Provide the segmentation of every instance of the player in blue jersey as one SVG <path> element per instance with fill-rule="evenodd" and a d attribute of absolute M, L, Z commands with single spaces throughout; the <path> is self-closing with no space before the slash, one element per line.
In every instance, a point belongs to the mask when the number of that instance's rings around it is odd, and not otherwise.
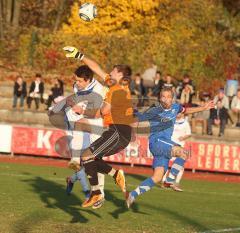
<path fill-rule="evenodd" d="M 138 196 L 150 190 L 153 186 L 161 181 L 164 175 L 168 168 L 169 162 L 172 156 L 177 157 L 174 163 L 170 172 L 172 174 L 171 179 L 166 181 L 173 184 L 175 176 L 181 171 L 188 156 L 188 152 L 178 144 L 174 143 L 171 139 L 176 118 L 179 113 L 191 114 L 194 113 L 210 109 L 214 107 L 213 101 L 207 102 L 204 106 L 191 108 L 186 108 L 186 109 L 177 103 L 173 103 L 174 94 L 171 88 L 162 88 L 160 95 L 160 102 L 159 106 L 150 108 L 149 110 L 143 113 L 137 112 L 135 114 L 139 121 L 149 121 L 150 125 L 149 148 L 153 156 L 153 175 L 142 182 L 136 189 L 131 192 L 127 194 L 127 198 L 126 200 L 128 209 Z"/>

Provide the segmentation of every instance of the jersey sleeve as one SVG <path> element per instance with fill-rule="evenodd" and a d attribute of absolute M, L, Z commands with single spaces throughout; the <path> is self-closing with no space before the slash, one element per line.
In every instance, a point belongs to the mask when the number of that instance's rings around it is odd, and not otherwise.
<path fill-rule="evenodd" d="M 152 119 L 158 115 L 159 111 L 157 107 L 153 107 L 142 113 L 137 111 L 134 112 L 134 116 L 138 118 L 139 121 L 147 121 Z"/>

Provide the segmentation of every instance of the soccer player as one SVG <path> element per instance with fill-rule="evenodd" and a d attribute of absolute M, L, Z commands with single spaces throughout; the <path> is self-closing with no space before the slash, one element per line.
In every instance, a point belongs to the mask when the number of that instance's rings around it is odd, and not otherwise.
<path fill-rule="evenodd" d="M 177 157 L 174 163 L 175 163 L 173 177 L 174 175 L 174 179 L 182 169 L 187 158 L 188 154 L 182 147 L 175 143 L 171 139 L 174 125 L 176 117 L 179 113 L 191 114 L 213 108 L 214 106 L 213 102 L 207 102 L 204 106 L 192 108 L 183 108 L 179 103 L 173 103 L 174 94 L 172 89 L 167 88 L 163 88 L 160 93 L 160 105 L 156 107 L 151 108 L 147 111 L 143 113 L 137 112 L 135 114 L 139 121 L 150 121 L 150 127 L 149 146 L 150 150 L 153 155 L 153 175 L 145 180 L 134 190 L 127 195 L 126 204 L 127 202 L 128 209 L 138 196 L 150 190 L 155 184 L 160 182 L 168 168 L 170 158 L 173 156 Z"/>
<path fill-rule="evenodd" d="M 184 147 L 186 139 L 190 137 L 191 135 L 191 128 L 189 123 L 187 119 L 184 114 L 181 113 L 177 115 L 175 125 L 174 123 L 174 128 L 171 140 L 176 143 L 182 147 Z M 176 191 L 182 192 L 183 191 L 179 186 L 181 180 L 184 172 L 184 167 L 182 167 L 182 170 L 180 170 L 177 176 L 174 175 L 175 167 L 175 165 L 177 169 L 177 165 L 173 162 L 170 172 L 165 174 L 163 179 L 165 186 L 172 188 L 175 192 Z M 172 182 L 175 180 L 175 183 Z M 175 157 L 174 160 L 176 159 Z"/>
<path fill-rule="evenodd" d="M 74 182 L 79 180 L 82 185 L 83 190 L 87 198 L 89 197 L 89 190 L 84 170 L 80 165 L 80 157 L 84 149 L 85 149 L 93 142 L 100 137 L 103 132 L 103 121 L 100 115 L 96 116 L 93 118 L 88 118 L 79 113 L 79 109 L 100 109 L 103 102 L 104 94 L 104 87 L 97 80 L 93 78 L 93 74 L 92 70 L 88 68 L 88 66 L 84 65 L 76 69 L 74 76 L 75 82 L 73 86 L 74 94 L 69 96 L 56 104 L 51 110 L 51 111 L 55 113 L 59 113 L 63 109 L 65 113 L 65 121 L 68 127 L 68 134 L 72 140 L 69 141 L 71 152 L 71 160 L 69 163 L 69 167 L 73 169 L 75 172 L 72 176 L 67 178 L 67 193 L 70 194 L 72 190 Z M 100 185 L 101 192 L 104 198 L 103 186 L 104 188 L 104 175 L 99 173 L 98 178 Z M 99 202 L 98 205 L 99 208 Z"/>
<path fill-rule="evenodd" d="M 109 156 L 117 153 L 127 147 L 131 139 L 132 130 L 131 125 L 133 122 L 133 113 L 131 96 L 128 84 L 131 78 L 131 68 L 126 65 L 115 65 L 110 74 L 108 74 L 100 68 L 100 66 L 94 61 L 90 59 L 73 47 L 68 46 L 63 48 L 67 52 L 66 57 L 75 58 L 81 60 L 86 65 L 95 73 L 104 80 L 104 81 L 109 87 L 104 103 L 100 110 L 100 113 L 104 118 L 105 125 L 108 125 L 108 130 L 103 133 L 101 137 L 91 144 L 83 153 L 81 158 L 88 178 L 92 188 L 91 197 L 81 205 L 85 208 L 91 206 L 103 199 L 99 186 L 97 176 L 97 172 L 107 174 L 113 177 L 117 185 L 121 188 L 122 192 L 126 192 L 125 178 L 122 170 L 116 170 L 113 168 L 102 159 L 105 156 Z M 82 114 L 87 115 L 92 113 L 82 109 Z M 97 109 L 95 114 L 99 113 Z"/>

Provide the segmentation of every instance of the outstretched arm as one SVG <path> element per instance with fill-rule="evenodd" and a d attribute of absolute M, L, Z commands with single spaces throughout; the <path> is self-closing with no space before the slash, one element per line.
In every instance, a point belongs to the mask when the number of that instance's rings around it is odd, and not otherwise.
<path fill-rule="evenodd" d="M 191 114 L 203 111 L 212 109 L 212 107 L 213 109 L 215 105 L 213 101 L 210 101 L 208 102 L 202 106 L 189 108 L 186 108 L 185 113 L 186 114 Z"/>
<path fill-rule="evenodd" d="M 154 118 L 154 117 L 158 116 L 159 112 L 160 112 L 159 108 L 156 107 L 152 107 L 150 108 L 146 111 L 142 113 L 137 111 L 134 114 L 135 118 L 135 122 L 148 121 Z"/>
<path fill-rule="evenodd" d="M 107 75 L 108 74 L 104 71 L 102 69 L 99 65 L 98 63 L 97 63 L 93 60 L 85 56 L 84 56 L 82 60 L 82 62 L 86 65 L 96 74 L 103 79 L 104 82 Z"/>
<path fill-rule="evenodd" d="M 99 76 L 104 80 L 107 75 L 108 74 L 104 71 L 102 69 L 99 65 L 98 63 L 97 63 L 93 60 L 87 57 L 76 48 L 71 46 L 67 46 L 62 49 L 65 51 L 66 51 L 66 57 L 69 58 L 73 58 L 81 60 L 84 64 L 88 66 L 93 72 Z"/>

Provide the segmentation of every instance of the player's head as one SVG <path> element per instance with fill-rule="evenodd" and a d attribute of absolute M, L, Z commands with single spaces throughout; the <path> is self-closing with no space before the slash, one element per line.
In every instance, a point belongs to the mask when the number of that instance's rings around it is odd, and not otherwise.
<path fill-rule="evenodd" d="M 79 89 L 83 89 L 88 86 L 91 82 L 93 78 L 93 72 L 88 66 L 84 65 L 83 65 L 79 67 L 75 70 L 74 74 L 75 82 Z"/>
<path fill-rule="evenodd" d="M 173 92 L 172 88 L 165 87 L 161 90 L 160 95 L 160 103 L 163 108 L 167 109 L 171 108 L 173 101 L 174 96 L 174 92 Z"/>
<path fill-rule="evenodd" d="M 122 80 L 128 82 L 131 80 L 131 76 L 132 72 L 130 67 L 127 65 L 121 64 L 119 65 L 115 65 L 113 68 L 113 69 L 110 74 L 112 79 L 117 80 L 115 81 L 120 82 L 120 80 Z"/>

